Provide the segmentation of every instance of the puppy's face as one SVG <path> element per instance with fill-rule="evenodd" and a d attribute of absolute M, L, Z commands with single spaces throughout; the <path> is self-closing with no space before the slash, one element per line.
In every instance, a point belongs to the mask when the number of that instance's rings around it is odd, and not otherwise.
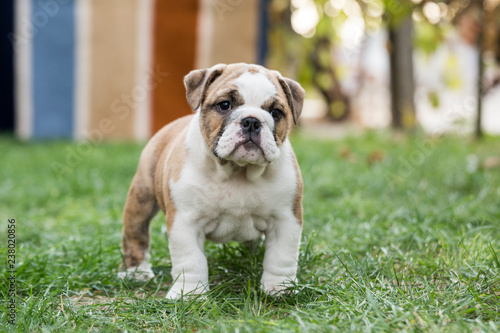
<path fill-rule="evenodd" d="M 297 121 L 302 109 L 304 91 L 299 84 L 292 80 L 284 78 L 277 72 L 268 70 L 260 66 L 243 64 L 232 64 L 230 65 L 218 65 L 211 68 L 193 71 L 186 76 L 185 81 L 188 102 L 194 110 L 200 109 L 200 129 L 205 140 L 215 156 L 222 160 L 231 161 L 242 167 L 248 164 L 264 165 L 280 157 L 280 149 L 288 134 L 293 123 Z"/>

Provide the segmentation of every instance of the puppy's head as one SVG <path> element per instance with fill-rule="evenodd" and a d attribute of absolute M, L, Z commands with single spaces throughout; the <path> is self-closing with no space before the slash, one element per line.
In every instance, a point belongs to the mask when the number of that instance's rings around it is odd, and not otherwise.
<path fill-rule="evenodd" d="M 202 135 L 215 156 L 222 160 L 232 161 L 241 167 L 250 164 L 264 165 L 280 157 L 280 149 L 288 134 L 293 123 L 297 122 L 301 112 L 305 93 L 302 87 L 296 82 L 290 79 L 282 77 L 279 72 L 269 70 L 257 65 L 237 64 L 224 65 L 220 64 L 211 68 L 192 71 L 184 79 L 188 102 L 193 110 L 200 110 L 200 127 Z"/>

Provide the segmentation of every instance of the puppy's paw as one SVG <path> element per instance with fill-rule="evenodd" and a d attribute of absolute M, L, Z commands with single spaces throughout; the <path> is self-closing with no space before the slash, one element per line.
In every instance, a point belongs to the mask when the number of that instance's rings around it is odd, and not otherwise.
<path fill-rule="evenodd" d="M 282 283 L 284 284 L 272 285 L 274 286 L 263 287 L 264 292 L 271 296 L 275 296 L 276 297 L 293 294 L 294 292 L 289 290 L 289 288 L 293 286 L 290 284 L 286 284 Z"/>
<path fill-rule="evenodd" d="M 151 264 L 141 264 L 141 265 L 134 267 L 130 267 L 125 271 L 119 272 L 117 276 L 118 276 L 119 279 L 129 279 L 135 281 L 143 281 L 145 282 L 150 280 L 155 277 L 154 273 L 151 269 Z"/>
<path fill-rule="evenodd" d="M 199 295 L 208 292 L 209 288 L 208 285 L 202 285 L 201 283 L 189 284 L 184 284 L 179 282 L 175 282 L 172 286 L 166 296 L 167 299 L 176 300 L 182 297 L 186 297 Z"/>
<path fill-rule="evenodd" d="M 261 287 L 268 295 L 275 296 L 281 296 L 291 294 L 290 289 L 293 285 L 294 278 L 285 277 L 267 276 L 263 276 L 261 283 Z"/>

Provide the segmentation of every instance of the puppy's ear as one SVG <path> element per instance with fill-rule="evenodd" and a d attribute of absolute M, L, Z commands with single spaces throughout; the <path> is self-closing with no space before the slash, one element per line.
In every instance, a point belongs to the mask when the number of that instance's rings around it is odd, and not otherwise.
<path fill-rule="evenodd" d="M 225 65 L 218 65 L 208 69 L 193 70 L 184 77 L 184 82 L 186 93 L 187 100 L 191 108 L 195 111 L 198 109 L 203 102 L 205 98 L 207 88 L 215 81 L 215 79 L 221 75 L 224 69 Z"/>
<path fill-rule="evenodd" d="M 302 111 L 305 94 L 305 90 L 301 86 L 299 83 L 289 78 L 279 77 L 279 81 L 288 101 L 289 106 L 292 112 L 293 119 L 295 126 Z"/>

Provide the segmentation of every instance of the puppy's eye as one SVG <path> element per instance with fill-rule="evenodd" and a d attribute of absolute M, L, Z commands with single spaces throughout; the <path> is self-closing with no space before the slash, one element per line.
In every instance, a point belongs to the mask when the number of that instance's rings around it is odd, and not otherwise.
<path fill-rule="evenodd" d="M 277 121 L 281 119 L 284 115 L 283 111 L 282 111 L 279 109 L 272 109 L 270 113 L 274 120 Z"/>
<path fill-rule="evenodd" d="M 231 110 L 231 103 L 228 101 L 223 101 L 217 104 L 217 109 L 222 112 L 226 112 L 230 110 Z"/>

